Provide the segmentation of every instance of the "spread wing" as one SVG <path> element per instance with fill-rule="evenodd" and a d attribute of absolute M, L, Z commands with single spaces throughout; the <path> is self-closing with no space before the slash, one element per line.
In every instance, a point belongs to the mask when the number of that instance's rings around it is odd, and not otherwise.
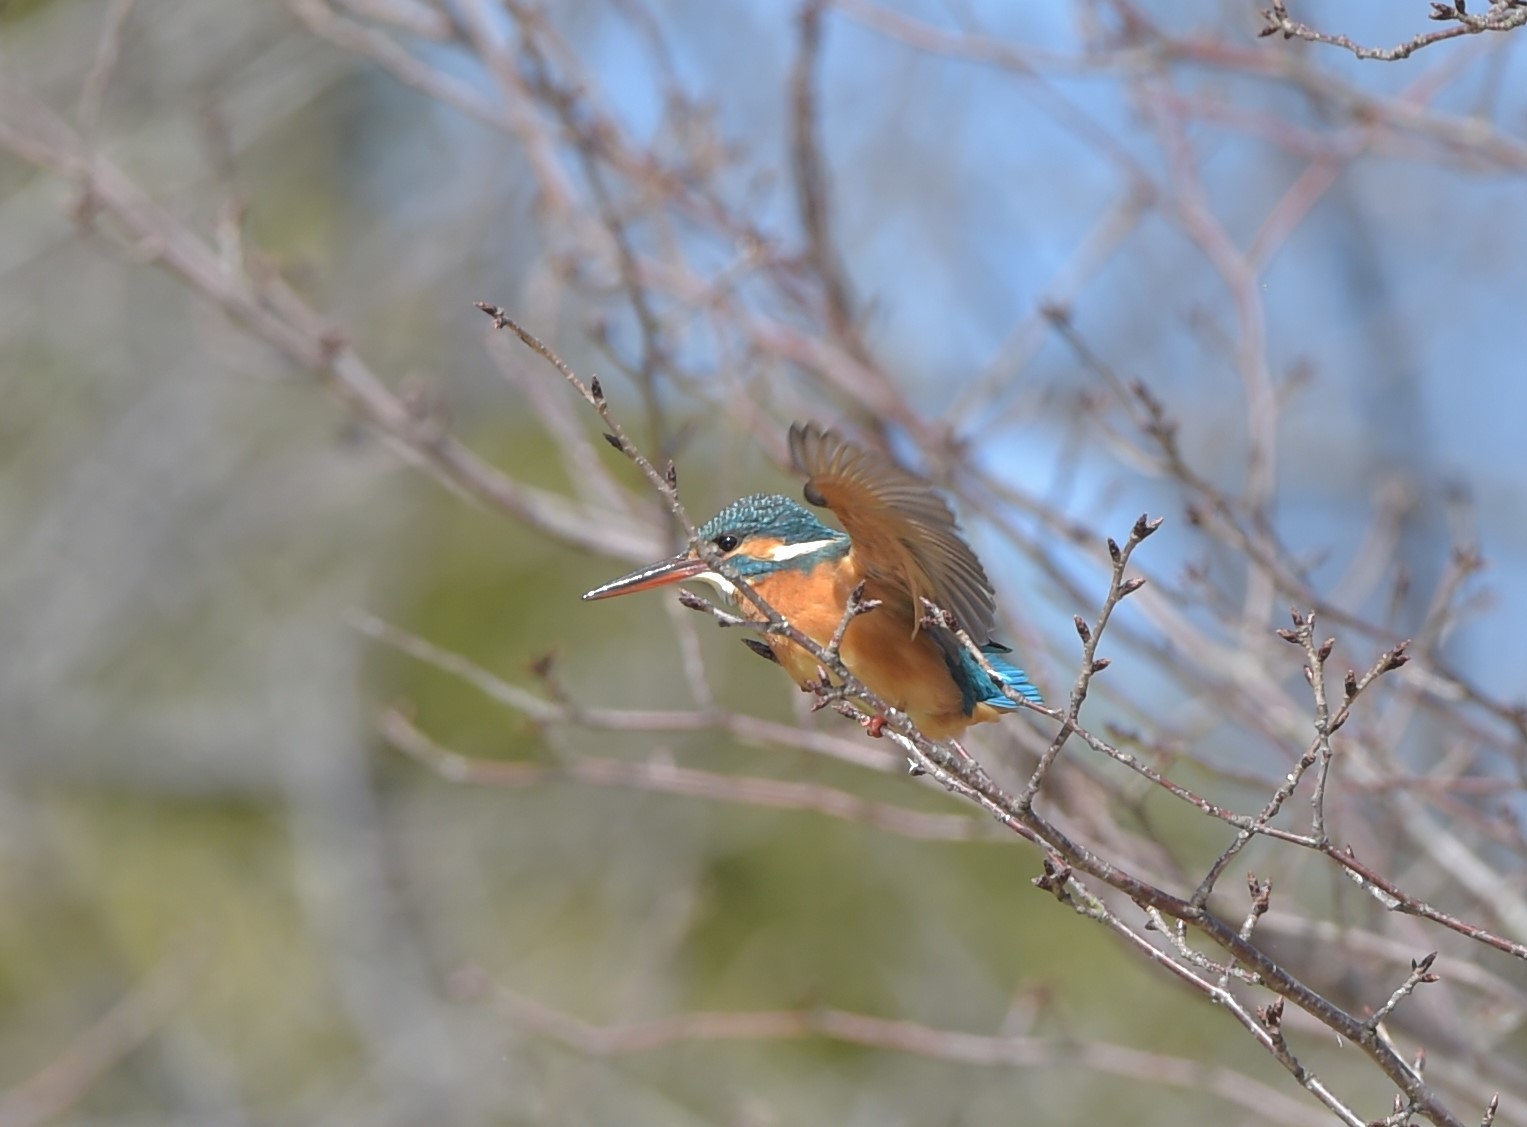
<path fill-rule="evenodd" d="M 948 505 L 927 483 L 876 454 L 845 442 L 834 432 L 811 423 L 792 425 L 788 440 L 795 469 L 809 476 L 803 493 L 813 505 L 830 507 L 852 540 L 852 554 L 867 574 L 906 590 L 920 613 L 919 597 L 926 597 L 950 612 L 978 645 L 989 641 L 995 620 L 994 592 L 980 562 L 960 534 L 956 520 Z"/>

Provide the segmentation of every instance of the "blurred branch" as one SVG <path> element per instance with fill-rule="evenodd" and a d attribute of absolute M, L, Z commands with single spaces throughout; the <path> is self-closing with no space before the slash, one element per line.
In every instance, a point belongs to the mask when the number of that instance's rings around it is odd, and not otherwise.
<path fill-rule="evenodd" d="M 866 0 L 833 0 L 834 9 L 884 37 L 901 42 L 920 55 L 941 56 L 997 67 L 1019 79 L 1026 94 L 1069 133 L 1104 156 L 1125 178 L 1133 191 L 1155 181 L 1128 146 L 1081 103 L 1058 90 L 1043 73 L 1037 61 L 1043 55 L 976 29 L 949 30 L 908 16 L 885 5 Z M 1138 51 L 1133 62 L 1146 62 Z"/>
<path fill-rule="evenodd" d="M 84 1097 L 99 1080 L 170 1021 L 198 983 L 210 960 L 210 950 L 200 938 L 178 942 L 139 982 L 47 1066 L 8 1090 L 0 1091 L 0 1127 L 32 1127 L 55 1120 Z"/>
<path fill-rule="evenodd" d="M 253 264 L 244 271 L 231 271 L 207 242 L 155 203 L 110 161 L 85 153 L 77 136 L 26 93 L 10 88 L 0 100 L 0 147 L 77 184 L 91 205 L 81 212 L 104 212 L 120 223 L 135 252 L 179 275 L 191 288 L 278 351 L 299 368 L 311 372 L 347 408 L 383 436 L 409 462 L 426 470 L 454 491 L 529 524 L 561 541 L 593 551 L 635 559 L 654 557 L 661 550 L 652 534 L 619 513 L 592 514 L 578 509 L 554 494 L 517 482 L 492 467 L 452 436 L 437 417 L 422 413 L 391 391 L 351 346 L 342 333 L 326 323 L 270 267 Z"/>
<path fill-rule="evenodd" d="M 853 793 L 824 785 L 717 773 L 680 766 L 665 758 L 636 762 L 590 757 L 571 758 L 552 764 L 476 760 L 438 745 L 395 708 L 383 711 L 378 722 L 380 733 L 389 744 L 453 783 L 519 788 L 563 781 L 599 787 L 612 787 L 753 806 L 814 813 L 917 840 L 940 841 L 995 841 L 1003 839 L 988 831 L 988 823 L 962 815 L 936 814 L 867 800 Z"/>
<path fill-rule="evenodd" d="M 816 1037 L 930 1059 L 981 1067 L 1040 1068 L 1066 1064 L 1131 1081 L 1210 1092 L 1228 1103 L 1274 1121 L 1316 1127 L 1330 1120 L 1245 1074 L 1189 1060 L 1097 1041 L 1058 1041 L 1025 1035 L 980 1035 L 830 1008 L 780 1011 L 698 1012 L 609 1026 L 594 1025 L 491 983 L 479 969 L 466 967 L 455 976 L 458 990 L 467 997 L 484 995 L 504 1018 L 521 1028 L 559 1042 L 575 1052 L 592 1057 L 618 1057 L 647 1053 L 690 1042 L 801 1040 Z"/>
<path fill-rule="evenodd" d="M 807 254 L 824 289 L 825 305 L 832 332 L 850 353 L 869 370 L 877 371 L 856 324 L 854 296 L 849 276 L 834 241 L 831 222 L 832 209 L 827 160 L 819 135 L 822 127 L 817 90 L 821 60 L 824 15 L 830 4 L 825 0 L 803 0 L 797 18 L 799 33 L 797 53 L 790 81 L 792 154 L 797 208 L 807 239 Z"/>
<path fill-rule="evenodd" d="M 634 710 L 582 707 L 570 701 L 548 700 L 508 683 L 460 655 L 441 648 L 372 616 L 360 615 L 353 620 L 358 631 L 469 684 L 493 700 L 521 714 L 537 725 L 565 724 L 599 731 L 672 733 L 713 731 L 725 734 L 749 747 L 779 746 L 810 752 L 879 772 L 897 772 L 903 767 L 900 759 L 877 748 L 811 730 L 726 711 Z"/>
<path fill-rule="evenodd" d="M 474 87 L 453 75 L 422 62 L 385 33 L 338 14 L 327 0 L 286 0 L 290 10 L 312 33 L 351 53 L 369 58 L 406 85 L 487 125 L 501 127 L 504 119 L 498 106 Z"/>
<path fill-rule="evenodd" d="M 574 206 L 576 193 L 551 131 L 541 120 L 541 108 L 536 102 L 512 55 L 498 7 L 481 0 L 464 0 L 452 9 L 479 59 L 500 86 L 504 126 L 524 147 L 541 192 L 541 202 L 551 219 L 566 216 Z M 526 23 L 523 8 L 520 23 Z"/>
<path fill-rule="evenodd" d="M 82 87 L 76 112 L 78 127 L 83 137 L 92 137 L 96 132 L 103 101 L 119 61 L 124 33 L 138 0 L 111 0 L 104 19 L 93 65 Z"/>

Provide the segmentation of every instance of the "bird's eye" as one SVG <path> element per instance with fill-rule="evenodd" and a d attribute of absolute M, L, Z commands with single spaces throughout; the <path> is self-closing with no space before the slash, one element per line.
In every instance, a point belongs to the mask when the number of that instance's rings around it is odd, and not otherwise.
<path fill-rule="evenodd" d="M 729 552 L 735 549 L 740 542 L 736 536 L 729 534 L 724 534 L 715 538 L 713 542 L 718 549 L 723 552 Z"/>

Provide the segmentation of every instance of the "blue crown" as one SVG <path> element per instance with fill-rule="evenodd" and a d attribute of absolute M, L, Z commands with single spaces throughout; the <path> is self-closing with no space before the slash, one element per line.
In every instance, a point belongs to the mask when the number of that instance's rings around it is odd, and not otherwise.
<path fill-rule="evenodd" d="M 844 534 L 824 524 L 801 505 L 787 497 L 775 494 L 755 494 L 733 502 L 699 528 L 698 533 L 701 540 L 714 540 L 728 533 L 742 539 L 752 535 L 775 538 L 786 544 L 796 544 L 822 540 L 843 538 Z"/>

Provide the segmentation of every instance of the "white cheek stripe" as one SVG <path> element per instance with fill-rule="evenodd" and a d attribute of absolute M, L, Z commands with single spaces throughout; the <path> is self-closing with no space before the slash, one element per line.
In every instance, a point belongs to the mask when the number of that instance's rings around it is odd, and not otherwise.
<path fill-rule="evenodd" d="M 769 549 L 764 558 L 776 562 L 788 560 L 812 553 L 835 544 L 837 539 L 825 539 L 809 542 L 793 544 L 781 544 Z"/>

